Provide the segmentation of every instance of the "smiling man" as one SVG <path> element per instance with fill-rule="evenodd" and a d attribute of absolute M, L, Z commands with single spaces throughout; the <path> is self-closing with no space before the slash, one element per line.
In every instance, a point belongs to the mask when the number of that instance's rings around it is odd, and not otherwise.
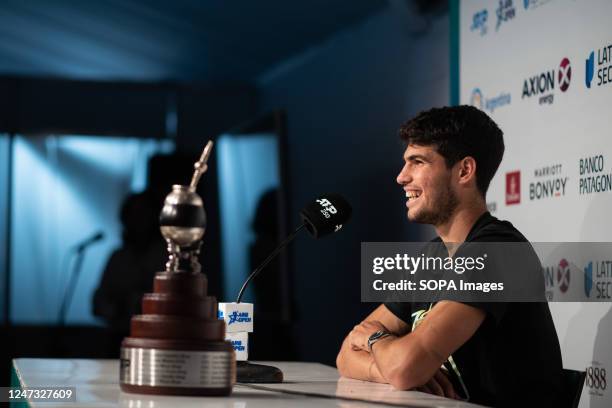
<path fill-rule="evenodd" d="M 562 362 L 559 343 L 547 303 L 483 303 L 442 300 L 432 303 L 412 303 L 390 302 L 381 305 L 352 330 L 344 341 L 337 358 L 337 366 L 342 376 L 390 384 L 399 389 L 416 389 L 435 394 L 493 406 L 560 406 Z M 408 221 L 433 225 L 438 235 L 437 242 L 443 242 L 448 247 L 465 242 L 527 242 L 526 238 L 507 221 L 501 221 L 487 213 L 485 197 L 488 187 L 501 162 L 504 150 L 503 133 L 485 113 L 471 106 L 437 108 L 424 112 L 400 127 L 400 135 L 407 145 L 403 158 L 405 163 L 396 180 L 406 194 Z"/>

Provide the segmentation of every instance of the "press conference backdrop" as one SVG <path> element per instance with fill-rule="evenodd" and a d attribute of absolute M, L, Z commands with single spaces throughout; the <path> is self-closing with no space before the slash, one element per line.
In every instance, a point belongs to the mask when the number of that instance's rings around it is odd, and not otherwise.
<path fill-rule="evenodd" d="M 506 153 L 486 199 L 493 215 L 510 221 L 533 242 L 559 242 L 558 251 L 545 260 L 547 290 L 552 294 L 551 308 L 562 348 L 564 367 L 587 371 L 586 383 L 580 403 L 581 407 L 612 407 L 612 372 L 612 276 L 612 253 L 573 253 L 563 242 L 612 242 L 612 115 L 609 110 L 612 105 L 612 2 L 608 0 L 465 0 L 454 4 L 454 21 L 458 36 L 458 102 L 477 106 L 491 116 L 505 132 Z M 584 302 L 564 303 L 562 299 L 570 294 L 579 294 Z"/>

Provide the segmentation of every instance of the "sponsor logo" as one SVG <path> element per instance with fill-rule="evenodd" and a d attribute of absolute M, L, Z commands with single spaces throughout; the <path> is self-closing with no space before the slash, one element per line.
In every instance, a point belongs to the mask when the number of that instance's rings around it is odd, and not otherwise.
<path fill-rule="evenodd" d="M 516 10 L 513 3 L 513 0 L 499 0 L 497 9 L 496 10 L 497 21 L 496 26 L 496 31 L 498 30 L 502 23 L 505 23 L 514 18 L 516 14 Z"/>
<path fill-rule="evenodd" d="M 520 171 L 515 171 L 513 172 L 506 173 L 506 205 L 520 204 Z"/>
<path fill-rule="evenodd" d="M 585 369 L 586 373 L 585 384 L 588 389 L 591 396 L 603 397 L 607 386 L 607 374 L 606 369 L 604 365 L 597 361 L 593 361 L 590 366 Z"/>
<path fill-rule="evenodd" d="M 563 293 L 567 292 L 570 284 L 570 271 L 569 264 L 566 259 L 561 259 L 558 266 L 557 271 L 557 280 L 560 291 Z"/>
<path fill-rule="evenodd" d="M 612 44 L 597 49 L 597 60 L 595 60 L 595 50 L 591 51 L 586 61 L 585 78 L 585 84 L 587 88 L 591 88 L 592 86 L 593 79 L 595 79 L 595 72 L 597 78 L 595 83 L 597 87 L 612 83 Z M 596 61 L 598 65 L 594 65 Z"/>
<path fill-rule="evenodd" d="M 561 293 L 565 293 L 569 289 L 570 283 L 570 263 L 563 257 L 558 264 L 543 266 L 542 271 L 543 271 L 545 286 L 545 295 L 548 301 L 553 301 L 556 287 Z"/>
<path fill-rule="evenodd" d="M 470 100 L 470 104 L 482 110 L 483 108 L 483 96 L 481 90 L 478 88 L 474 88 L 471 95 Z"/>
<path fill-rule="evenodd" d="M 586 195 L 596 193 L 611 191 L 612 189 L 612 172 L 605 169 L 605 158 L 602 154 L 594 156 L 586 157 L 579 159 L 579 174 L 580 176 L 578 186 L 580 195 Z"/>
<path fill-rule="evenodd" d="M 524 79 L 522 91 L 521 95 L 521 99 L 530 98 L 534 96 L 538 96 L 539 104 L 551 104 L 554 102 L 555 80 L 556 80 L 560 90 L 565 93 L 570 86 L 572 69 L 570 60 L 566 57 L 562 59 L 558 68 L 548 70 Z"/>
<path fill-rule="evenodd" d="M 551 1 L 552 0 L 523 0 L 523 4 L 525 9 L 534 9 L 547 3 Z"/>
<path fill-rule="evenodd" d="M 571 66 L 570 62 L 568 58 L 563 58 L 560 64 L 558 71 L 558 78 L 559 86 L 562 92 L 566 92 L 570 85 L 571 77 Z"/>
<path fill-rule="evenodd" d="M 242 341 L 243 340 L 232 340 L 231 343 L 235 351 L 245 351 L 245 346 Z"/>
<path fill-rule="evenodd" d="M 472 19 L 472 24 L 470 27 L 470 31 L 475 32 L 473 31 L 478 31 L 482 37 L 487 33 L 487 25 L 486 25 L 488 17 L 488 13 L 487 9 L 484 9 L 475 13 Z"/>
<path fill-rule="evenodd" d="M 497 109 L 504 106 L 511 104 L 511 97 L 510 93 L 503 92 L 496 96 L 491 98 L 485 98 L 480 88 L 474 88 L 470 99 L 471 105 L 476 107 L 482 110 L 486 110 L 492 113 Z"/>
<path fill-rule="evenodd" d="M 585 76 L 585 84 L 587 88 L 591 88 L 591 84 L 594 76 L 594 51 L 591 51 L 590 55 L 589 56 L 586 61 Z"/>
<path fill-rule="evenodd" d="M 592 280 L 593 272 L 593 263 L 589 262 L 587 266 L 584 269 L 584 288 L 586 297 L 590 297 L 593 285 L 593 278 Z"/>
<path fill-rule="evenodd" d="M 248 312 L 242 312 L 234 311 L 229 315 L 229 319 L 228 326 L 233 324 L 236 323 L 248 323 L 252 321 L 252 318 L 250 317 Z"/>
<path fill-rule="evenodd" d="M 592 260 L 587 263 L 584 269 L 584 287 L 585 293 L 588 298 L 603 299 L 612 299 L 612 260 L 605 260 Z"/>
<path fill-rule="evenodd" d="M 535 169 L 534 174 L 535 181 L 530 182 L 529 187 L 529 199 L 532 201 L 547 198 L 564 196 L 566 192 L 566 188 L 568 177 L 561 176 L 562 170 L 562 164 L 555 164 Z"/>
<path fill-rule="evenodd" d="M 491 213 L 495 213 L 497 210 L 497 202 L 488 202 L 487 204 L 486 202 L 487 210 Z"/>
<path fill-rule="evenodd" d="M 320 207 L 323 207 L 320 211 L 325 218 L 328 219 L 333 215 L 337 213 L 337 210 L 329 200 L 325 198 L 321 199 L 317 199 L 316 202 L 322 206 Z"/>

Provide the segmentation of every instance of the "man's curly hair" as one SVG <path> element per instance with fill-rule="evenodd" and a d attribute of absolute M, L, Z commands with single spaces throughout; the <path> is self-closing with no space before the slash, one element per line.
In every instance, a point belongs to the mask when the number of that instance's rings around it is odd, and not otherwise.
<path fill-rule="evenodd" d="M 484 112 L 472 106 L 462 105 L 453 107 L 434 108 L 420 113 L 400 127 L 399 132 L 400 137 L 408 144 L 423 146 L 435 146 L 438 153 L 445 158 L 448 169 L 467 156 L 473 157 L 476 162 L 476 185 L 484 198 L 491 181 L 503 158 L 504 148 L 503 133 L 494 121 Z"/>

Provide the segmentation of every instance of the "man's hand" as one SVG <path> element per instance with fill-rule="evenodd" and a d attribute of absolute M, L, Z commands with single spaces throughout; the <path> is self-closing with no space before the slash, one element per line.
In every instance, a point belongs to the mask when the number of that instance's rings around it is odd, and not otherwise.
<path fill-rule="evenodd" d="M 427 383 L 422 386 L 418 387 L 417 390 L 428 393 L 454 399 L 460 399 L 459 395 L 458 395 L 449 379 L 447 374 L 444 369 L 439 369 L 431 379 Z"/>
<path fill-rule="evenodd" d="M 348 337 L 352 350 L 361 350 L 369 352 L 368 345 L 368 341 L 370 336 L 376 332 L 380 330 L 388 331 L 387 329 L 381 322 L 372 320 L 373 321 L 365 321 L 360 324 L 355 326 L 351 332 L 350 332 Z"/>

